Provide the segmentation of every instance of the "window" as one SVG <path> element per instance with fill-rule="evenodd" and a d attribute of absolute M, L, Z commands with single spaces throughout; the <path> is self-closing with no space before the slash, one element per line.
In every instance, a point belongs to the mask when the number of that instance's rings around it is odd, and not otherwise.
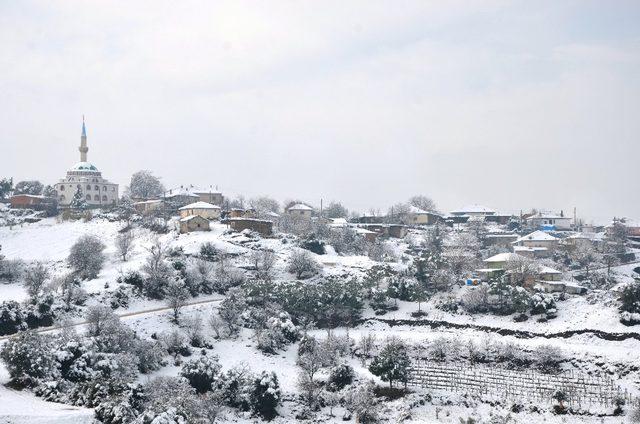
<path fill-rule="evenodd" d="M 64 195 L 60 195 L 59 200 L 62 202 L 66 200 L 64 199 L 66 199 Z"/>
<path fill-rule="evenodd" d="M 115 187 L 112 187 L 112 192 L 116 191 L 115 190 Z"/>
<path fill-rule="evenodd" d="M 94 188 L 94 190 L 99 191 L 99 187 L 97 184 Z"/>
<path fill-rule="evenodd" d="M 77 189 L 81 189 L 81 185 L 79 183 L 77 186 Z"/>
<path fill-rule="evenodd" d="M 107 186 L 103 186 L 103 191 L 107 191 Z"/>
<path fill-rule="evenodd" d="M 106 202 L 107 201 L 107 197 L 108 196 L 104 195 L 102 197 L 103 202 Z"/>
<path fill-rule="evenodd" d="M 94 195 L 94 201 L 99 201 L 100 199 L 99 195 Z"/>
<path fill-rule="evenodd" d="M 89 194 L 86 195 L 86 200 L 92 201 L 91 200 L 91 195 Z"/>
<path fill-rule="evenodd" d="M 90 191 L 91 189 L 91 185 L 88 185 L 87 184 L 86 189 Z"/>
<path fill-rule="evenodd" d="M 60 191 L 64 191 L 65 190 L 65 186 L 63 185 L 60 186 Z"/>

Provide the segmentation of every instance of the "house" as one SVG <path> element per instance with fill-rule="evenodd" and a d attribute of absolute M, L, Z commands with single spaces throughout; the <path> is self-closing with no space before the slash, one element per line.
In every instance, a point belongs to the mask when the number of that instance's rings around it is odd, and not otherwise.
<path fill-rule="evenodd" d="M 387 233 L 389 237 L 398 238 L 404 238 L 407 234 L 408 231 L 406 226 L 402 225 L 389 224 L 387 228 Z"/>
<path fill-rule="evenodd" d="M 51 204 L 54 200 L 54 199 L 41 195 L 19 194 L 10 197 L 10 207 L 16 209 L 42 209 Z"/>
<path fill-rule="evenodd" d="M 605 229 L 605 233 L 610 236 L 614 234 L 615 226 L 620 224 L 624 226 L 629 237 L 640 237 L 640 222 L 632 220 L 625 218 L 614 218 L 612 224 L 608 225 Z"/>
<path fill-rule="evenodd" d="M 506 252 L 497 254 L 484 260 L 485 268 L 475 270 L 482 278 L 487 280 L 498 277 L 504 273 L 506 269 L 508 262 L 518 258 L 518 254 L 511 252 Z"/>
<path fill-rule="evenodd" d="M 560 281 L 562 277 L 562 272 L 547 266 L 542 265 L 538 267 L 538 273 L 540 281 Z"/>
<path fill-rule="evenodd" d="M 200 197 L 192 192 L 187 188 L 181 186 L 177 188 L 170 189 L 163 194 L 163 199 L 168 203 L 178 208 L 200 200 Z"/>
<path fill-rule="evenodd" d="M 163 200 L 157 199 L 155 200 L 151 200 L 141 201 L 133 203 L 134 209 L 139 213 L 144 215 L 149 214 L 155 211 L 161 210 L 163 208 L 164 204 Z"/>
<path fill-rule="evenodd" d="M 181 234 L 187 233 L 195 231 L 210 231 L 210 225 L 209 220 L 198 215 L 189 215 L 191 216 L 184 217 L 179 220 L 179 229 Z"/>
<path fill-rule="evenodd" d="M 586 246 L 594 246 L 602 242 L 603 233 L 588 233 L 580 232 L 571 235 L 563 239 L 560 243 L 570 248 L 576 248 Z"/>
<path fill-rule="evenodd" d="M 444 222 L 444 218 L 439 214 L 421 209 L 412 205 L 411 205 L 408 212 L 400 216 L 400 220 L 403 224 L 408 225 L 433 225 L 439 222 Z"/>
<path fill-rule="evenodd" d="M 273 222 L 268 220 L 264 220 L 252 218 L 236 217 L 232 217 L 224 220 L 221 222 L 228 224 L 233 230 L 238 232 L 242 231 L 246 229 L 257 232 L 263 236 L 268 236 L 272 235 L 273 231 Z"/>
<path fill-rule="evenodd" d="M 548 248 L 544 247 L 537 247 L 517 246 L 513 246 L 513 251 L 518 254 L 532 259 L 539 258 L 544 258 L 550 256 L 551 253 Z"/>
<path fill-rule="evenodd" d="M 456 216 L 485 216 L 496 215 L 496 211 L 492 209 L 479 205 L 475 204 L 473 205 L 468 205 L 458 209 L 450 212 L 451 215 Z"/>
<path fill-rule="evenodd" d="M 298 203 L 288 207 L 286 211 L 290 216 L 294 216 L 306 218 L 311 218 L 313 210 L 314 209 L 302 203 Z"/>
<path fill-rule="evenodd" d="M 220 206 L 219 206 L 205 202 L 199 201 L 198 202 L 192 203 L 179 208 L 178 210 L 181 217 L 184 218 L 194 215 L 200 216 L 209 220 L 219 219 L 221 210 Z"/>
<path fill-rule="evenodd" d="M 519 237 L 517 234 L 508 232 L 497 232 L 495 233 L 490 233 L 486 235 L 486 240 L 487 244 L 491 246 L 495 246 L 510 247 L 514 241 L 516 241 Z"/>
<path fill-rule="evenodd" d="M 557 247 L 560 240 L 557 238 L 543 231 L 538 230 L 526 235 L 519 238 L 513 243 L 515 246 L 519 246 L 533 248 L 546 248 L 549 253 L 551 253 Z"/>
<path fill-rule="evenodd" d="M 587 292 L 587 288 L 576 284 L 572 282 L 562 281 L 538 281 L 534 287 L 542 291 L 550 293 L 555 292 L 564 292 L 570 294 L 583 294 Z"/>
<path fill-rule="evenodd" d="M 530 216 L 525 219 L 526 224 L 529 228 L 549 231 L 560 230 L 571 230 L 571 218 L 564 216 L 564 214 L 561 210 L 560 214 L 546 213 L 540 212 L 537 214 Z"/>
<path fill-rule="evenodd" d="M 385 217 L 373 215 L 366 215 L 353 219 L 352 222 L 362 224 L 379 224 L 383 223 Z"/>
<path fill-rule="evenodd" d="M 368 242 L 373 242 L 377 239 L 378 233 L 368 230 L 364 228 L 357 228 L 356 231 L 357 234 L 362 237 Z"/>
<path fill-rule="evenodd" d="M 222 194 L 218 189 L 211 186 L 207 188 L 201 188 L 190 186 L 189 189 L 191 192 L 199 197 L 199 201 L 208 203 L 219 206 L 223 205 L 224 198 Z"/>
<path fill-rule="evenodd" d="M 256 213 L 255 209 L 251 208 L 246 209 L 242 208 L 231 208 L 227 213 L 227 217 L 230 218 L 256 218 Z"/>

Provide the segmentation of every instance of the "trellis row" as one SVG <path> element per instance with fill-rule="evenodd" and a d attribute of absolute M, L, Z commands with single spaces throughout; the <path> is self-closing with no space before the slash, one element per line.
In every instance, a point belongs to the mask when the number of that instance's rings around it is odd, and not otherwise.
<path fill-rule="evenodd" d="M 555 392 L 562 389 L 567 395 L 566 405 L 582 409 L 594 406 L 614 406 L 616 399 L 623 399 L 626 405 L 635 405 L 640 407 L 640 398 L 632 396 L 627 390 L 623 390 L 608 376 L 595 376 L 571 372 L 554 375 L 528 370 L 522 371 L 510 370 L 500 366 L 466 365 L 415 361 L 410 371 L 409 386 L 437 389 L 459 393 L 480 394 L 502 397 L 511 400 L 533 400 L 540 403 L 551 403 Z"/>

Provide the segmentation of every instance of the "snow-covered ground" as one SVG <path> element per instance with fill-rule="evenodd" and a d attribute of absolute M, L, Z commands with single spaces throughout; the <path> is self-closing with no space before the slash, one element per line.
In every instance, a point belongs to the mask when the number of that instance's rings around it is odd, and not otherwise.
<path fill-rule="evenodd" d="M 531 318 L 524 322 L 514 322 L 512 318 L 485 314 L 468 315 L 445 312 L 436 308 L 434 299 L 421 305 L 427 319 L 471 326 L 464 329 L 454 329 L 444 326 L 434 329 L 426 325 L 389 325 L 381 320 L 413 320 L 410 314 L 418 309 L 415 303 L 398 301 L 398 310 L 378 317 L 368 308 L 362 317 L 369 320 L 350 330 L 351 337 L 357 340 L 363 334 L 375 334 L 380 341 L 389 336 L 396 336 L 418 345 L 440 337 L 452 338 L 462 342 L 472 340 L 478 344 L 486 343 L 488 338 L 516 343 L 531 349 L 546 343 L 560 347 L 572 357 L 588 361 L 630 364 L 637 363 L 640 341 L 630 338 L 623 341 L 607 341 L 589 334 L 558 338 L 543 336 L 570 330 L 592 329 L 613 333 L 639 332 L 640 326 L 626 327 L 619 322 L 619 315 L 613 294 L 593 292 L 585 296 L 568 296 L 566 300 L 558 302 L 558 317 L 542 324 Z M 83 283 L 83 288 L 95 297 L 89 298 L 89 304 L 100 301 L 101 293 L 118 288 L 117 278 L 127 272 L 141 267 L 156 236 L 147 230 L 136 229 L 136 245 L 128 261 L 124 262 L 116 255 L 115 238 L 123 224 L 96 218 L 89 222 L 60 222 L 51 218 L 32 224 L 0 228 L 0 242 L 6 258 L 48 262 L 58 276 L 67 271 L 65 260 L 73 243 L 84 234 L 97 235 L 106 245 L 107 262 L 97 278 Z M 161 242 L 173 248 L 180 248 L 188 255 L 196 254 L 203 242 L 210 242 L 220 251 L 230 255 L 235 266 L 249 265 L 248 253 L 255 249 L 269 249 L 276 253 L 276 279 L 293 279 L 286 271 L 287 260 L 295 246 L 278 239 L 254 239 L 243 234 L 230 233 L 224 224 L 212 224 L 212 231 L 178 235 L 174 231 L 159 237 Z M 296 392 L 298 369 L 296 365 L 297 343 L 275 355 L 264 355 L 257 350 L 251 331 L 243 330 L 237 339 L 215 340 L 211 352 L 219 356 L 224 370 L 245 362 L 255 371 L 276 371 L 284 392 L 291 394 Z M 17 392 L 0 385 L 0 423 L 80 423 L 89 422 L 93 411 L 40 401 L 28 392 Z M 144 338 L 176 327 L 163 301 L 137 300 L 115 312 Z M 466 407 L 442 405 L 436 421 L 434 405 L 428 404 L 412 409 L 411 417 L 407 422 L 433 422 L 458 423 L 460 419 L 475 415 L 489 416 L 491 409 L 486 403 Z M 376 263 L 365 256 L 339 256 L 330 248 L 328 254 L 314 257 L 323 264 L 325 275 L 341 275 L 358 276 Z M 594 422 L 619 423 L 620 419 L 602 418 L 557 417 L 550 414 L 522 414 L 513 417 L 514 422 L 538 422 L 561 423 Z M 185 316 L 200 314 L 206 320 L 219 304 L 221 295 L 210 295 L 189 300 L 198 303 L 184 308 Z M 19 284 L 0 285 L 0 300 L 23 300 L 27 295 Z M 482 331 L 473 326 L 479 326 L 533 332 L 541 336 L 525 338 Z M 390 241 L 388 246 L 397 258 L 390 265 L 398 270 L 406 266 L 399 260 L 406 246 L 405 241 Z M 636 373 L 620 379 L 621 384 L 636 394 L 640 391 Z M 399 418 L 405 399 L 385 404 L 389 417 Z M 632 279 L 634 265 L 623 265 L 614 270 L 624 280 Z M 350 362 L 362 378 L 377 379 L 354 358 Z M 159 375 L 177 375 L 179 368 L 171 364 L 144 379 Z M 0 368 L 0 383 L 8 380 L 5 368 Z M 327 417 L 326 422 L 342 422 L 340 412 L 334 420 Z M 324 338 L 324 330 L 313 330 L 313 334 Z M 212 330 L 207 328 L 208 339 L 213 340 Z M 71 320 L 82 323 L 82 317 L 74 316 Z M 336 329 L 335 334 L 342 335 L 345 329 Z M 422 237 L 418 232 L 411 237 Z M 461 286 L 458 291 L 469 290 Z"/>

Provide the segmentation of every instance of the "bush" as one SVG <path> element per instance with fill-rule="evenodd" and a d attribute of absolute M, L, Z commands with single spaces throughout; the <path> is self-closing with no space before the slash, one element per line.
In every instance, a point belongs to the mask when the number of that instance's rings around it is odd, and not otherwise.
<path fill-rule="evenodd" d="M 3 335 L 13 334 L 21 330 L 25 330 L 27 327 L 23 310 L 19 303 L 11 300 L 0 303 L 0 336 Z"/>
<path fill-rule="evenodd" d="M 32 385 L 38 380 L 55 374 L 55 359 L 52 347 L 51 338 L 31 331 L 21 333 L 14 338 L 8 340 L 0 351 L 0 357 L 4 362 L 11 377 L 14 381 L 26 386 Z"/>
<path fill-rule="evenodd" d="M 133 286 L 136 289 L 141 292 L 144 287 L 144 280 L 142 276 L 139 272 L 135 271 L 131 271 L 126 274 L 118 278 L 118 283 L 125 284 Z"/>
<path fill-rule="evenodd" d="M 105 260 L 105 256 L 103 252 L 106 246 L 96 236 L 86 235 L 79 238 L 73 246 L 67 259 L 68 264 L 81 279 L 91 279 L 96 278 L 102 267 Z"/>
<path fill-rule="evenodd" d="M 328 389 L 332 391 L 338 391 L 349 385 L 354 381 L 355 375 L 353 367 L 347 364 L 340 364 L 331 368 L 329 377 L 328 382 Z"/>
<path fill-rule="evenodd" d="M 264 371 L 254 379 L 253 389 L 251 395 L 251 407 L 253 411 L 265 419 L 270 420 L 278 415 L 276 409 L 281 400 L 281 396 L 278 379 L 274 372 Z"/>
<path fill-rule="evenodd" d="M 369 369 L 374 375 L 378 376 L 384 381 L 388 381 L 391 388 L 393 387 L 393 381 L 407 382 L 410 364 L 410 360 L 406 346 L 402 340 L 393 338 L 389 338 L 386 342 L 379 355 L 375 356 L 370 364 Z"/>
<path fill-rule="evenodd" d="M 533 356 L 540 370 L 546 373 L 556 373 L 560 371 L 560 363 L 564 360 L 564 356 L 561 350 L 556 347 L 548 345 L 542 345 L 535 349 Z"/>
<path fill-rule="evenodd" d="M 213 389 L 221 384 L 221 366 L 217 355 L 211 356 L 202 356 L 196 359 L 186 362 L 183 366 L 180 375 L 188 380 L 190 385 L 195 388 L 198 393 L 204 393 Z"/>
<path fill-rule="evenodd" d="M 200 257 L 206 260 L 211 261 L 215 260 L 216 257 L 218 253 L 217 250 L 214 245 L 210 242 L 204 242 L 200 247 L 199 251 Z"/>
<path fill-rule="evenodd" d="M 620 312 L 640 313 L 640 283 L 634 282 L 625 285 L 622 289 L 620 296 L 621 303 L 620 308 Z"/>

